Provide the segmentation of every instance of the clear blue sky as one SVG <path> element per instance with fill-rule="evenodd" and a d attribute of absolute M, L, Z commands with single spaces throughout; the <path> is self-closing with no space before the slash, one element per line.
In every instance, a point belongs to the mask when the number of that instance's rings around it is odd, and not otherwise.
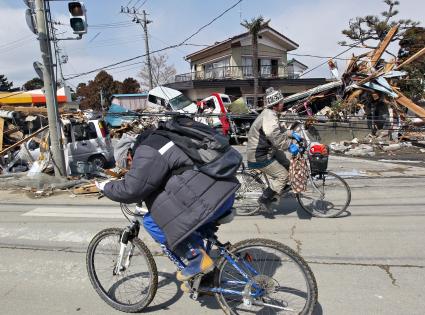
<path fill-rule="evenodd" d="M 265 0 L 261 1 L 245 0 L 242 3 L 204 30 L 189 42 L 199 44 L 212 44 L 238 34 L 244 31 L 240 24 L 241 19 L 248 19 L 260 15 L 271 19 L 270 25 L 299 44 L 299 49 L 294 53 L 332 56 L 344 50 L 336 44 L 344 38 L 340 31 L 347 26 L 350 18 L 371 14 L 378 14 L 386 8 L 381 0 Z M 85 35 L 81 41 L 73 41 L 61 42 L 60 46 L 69 57 L 69 61 L 64 67 L 65 74 L 69 75 L 89 70 L 144 53 L 143 30 L 139 24 L 132 23 L 129 16 L 119 13 L 121 5 L 125 6 L 130 0 L 86 0 L 89 29 L 89 33 Z M 154 22 L 149 26 L 151 51 L 181 41 L 237 1 L 235 0 L 219 0 L 211 1 L 189 0 L 147 0 L 143 7 Z M 33 60 L 41 60 L 36 37 L 27 29 L 24 16 L 25 6 L 22 0 L 0 0 L 2 7 L 0 11 L 0 73 L 4 74 L 18 86 L 35 76 L 32 66 Z M 425 15 L 425 4 L 423 0 L 401 0 L 400 18 L 410 18 L 423 22 Z M 167 51 L 170 63 L 174 64 L 179 74 L 190 71 L 184 56 L 201 48 L 187 46 Z M 52 16 L 56 20 L 68 23 L 67 1 L 53 1 L 52 6 Z M 118 80 L 131 76 L 136 78 L 140 65 L 108 71 Z M 324 60 L 314 58 L 295 57 L 312 68 Z M 321 67 L 309 75 L 313 77 L 330 76 L 326 67 Z M 120 27 L 89 27 L 92 25 L 120 23 Z M 94 76 L 87 76 L 71 81 L 75 85 L 90 79 Z M 130 7 L 137 2 L 136 8 L 145 1 L 131 0 Z M 68 32 L 62 36 L 71 35 L 69 26 L 60 29 Z"/>

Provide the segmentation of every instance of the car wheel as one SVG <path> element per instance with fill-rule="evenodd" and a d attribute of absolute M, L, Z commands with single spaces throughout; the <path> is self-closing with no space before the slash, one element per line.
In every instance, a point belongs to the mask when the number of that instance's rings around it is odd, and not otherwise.
<path fill-rule="evenodd" d="M 102 155 L 97 155 L 90 157 L 88 161 L 98 168 L 104 168 L 106 165 L 106 158 Z"/>

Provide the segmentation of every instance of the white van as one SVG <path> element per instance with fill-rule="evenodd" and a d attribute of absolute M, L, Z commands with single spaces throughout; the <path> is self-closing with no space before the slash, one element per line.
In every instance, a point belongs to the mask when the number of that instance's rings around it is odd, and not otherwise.
<path fill-rule="evenodd" d="M 61 119 L 62 125 L 61 131 L 64 142 L 63 146 L 65 158 L 66 170 L 68 175 L 81 173 L 80 169 L 85 166 L 89 162 L 93 165 L 99 168 L 103 168 L 111 166 L 115 163 L 114 159 L 112 143 L 110 137 L 109 132 L 104 121 L 100 119 L 85 120 L 77 119 Z M 8 165 L 6 171 L 15 173 L 17 166 L 21 166 L 22 171 L 29 169 L 28 160 L 28 156 L 20 154 L 22 150 L 13 157 L 9 157 L 11 160 Z M 40 156 L 40 146 L 38 141 L 32 139 L 22 145 L 26 147 L 26 151 L 31 157 L 31 161 L 37 161 Z"/>
<path fill-rule="evenodd" d="M 197 105 L 179 91 L 177 90 L 162 86 L 159 86 L 149 91 L 148 98 L 148 105 L 154 107 L 158 105 L 164 107 L 168 111 L 172 111 L 184 113 L 190 113 L 192 114 L 197 112 Z"/>
<path fill-rule="evenodd" d="M 67 164 L 70 169 L 71 173 L 76 173 L 77 162 L 89 162 L 100 168 L 112 166 L 114 162 L 113 149 L 108 129 L 105 122 L 99 119 L 84 121 L 71 121 L 67 119 L 63 119 L 63 135 L 66 140 L 66 144 L 64 148 L 67 153 L 66 159 L 69 160 Z"/>

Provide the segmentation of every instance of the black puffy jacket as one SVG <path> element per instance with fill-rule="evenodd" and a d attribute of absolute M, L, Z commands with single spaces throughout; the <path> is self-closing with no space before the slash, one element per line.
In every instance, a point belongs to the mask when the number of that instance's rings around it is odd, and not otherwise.
<path fill-rule="evenodd" d="M 135 148 L 132 165 L 129 171 L 122 180 L 112 181 L 106 184 L 104 190 L 105 195 L 112 200 L 125 203 L 145 202 L 154 220 L 165 233 L 167 240 L 167 245 L 172 249 L 201 226 L 206 223 L 218 208 L 238 189 L 239 185 L 236 179 L 224 180 L 217 180 L 189 167 L 193 165 L 189 157 L 170 140 L 162 136 L 145 132 L 139 138 Z M 190 168 L 179 175 L 173 175 L 173 170 L 181 169 L 186 167 Z"/>

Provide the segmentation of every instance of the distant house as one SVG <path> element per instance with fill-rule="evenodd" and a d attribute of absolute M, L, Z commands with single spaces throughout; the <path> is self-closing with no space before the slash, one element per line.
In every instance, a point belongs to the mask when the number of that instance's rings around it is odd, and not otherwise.
<path fill-rule="evenodd" d="M 192 100 L 200 100 L 215 92 L 228 94 L 237 97 L 244 96 L 248 104 L 253 103 L 253 71 L 252 66 L 253 62 L 251 36 L 249 32 L 245 32 L 197 51 L 185 57 L 190 64 L 191 72 L 177 75 L 167 86 L 181 91 Z M 266 27 L 259 34 L 259 89 L 260 97 L 264 94 L 265 89 L 271 86 L 282 90 L 284 94 L 289 95 L 327 82 L 324 78 L 308 79 L 297 79 L 301 73 L 309 67 L 294 59 L 288 62 L 287 57 L 287 52 L 295 50 L 299 47 L 297 43 L 270 27 Z"/>
<path fill-rule="evenodd" d="M 292 59 L 287 62 L 287 67 L 288 77 L 295 78 L 299 78 L 302 73 L 308 69 L 308 68 L 309 67 L 295 59 Z"/>
<path fill-rule="evenodd" d="M 146 103 L 148 95 L 148 93 L 135 93 L 133 94 L 113 94 L 112 97 L 111 104 L 119 105 L 120 106 L 128 110 L 133 110 L 133 111 L 146 109 Z"/>

